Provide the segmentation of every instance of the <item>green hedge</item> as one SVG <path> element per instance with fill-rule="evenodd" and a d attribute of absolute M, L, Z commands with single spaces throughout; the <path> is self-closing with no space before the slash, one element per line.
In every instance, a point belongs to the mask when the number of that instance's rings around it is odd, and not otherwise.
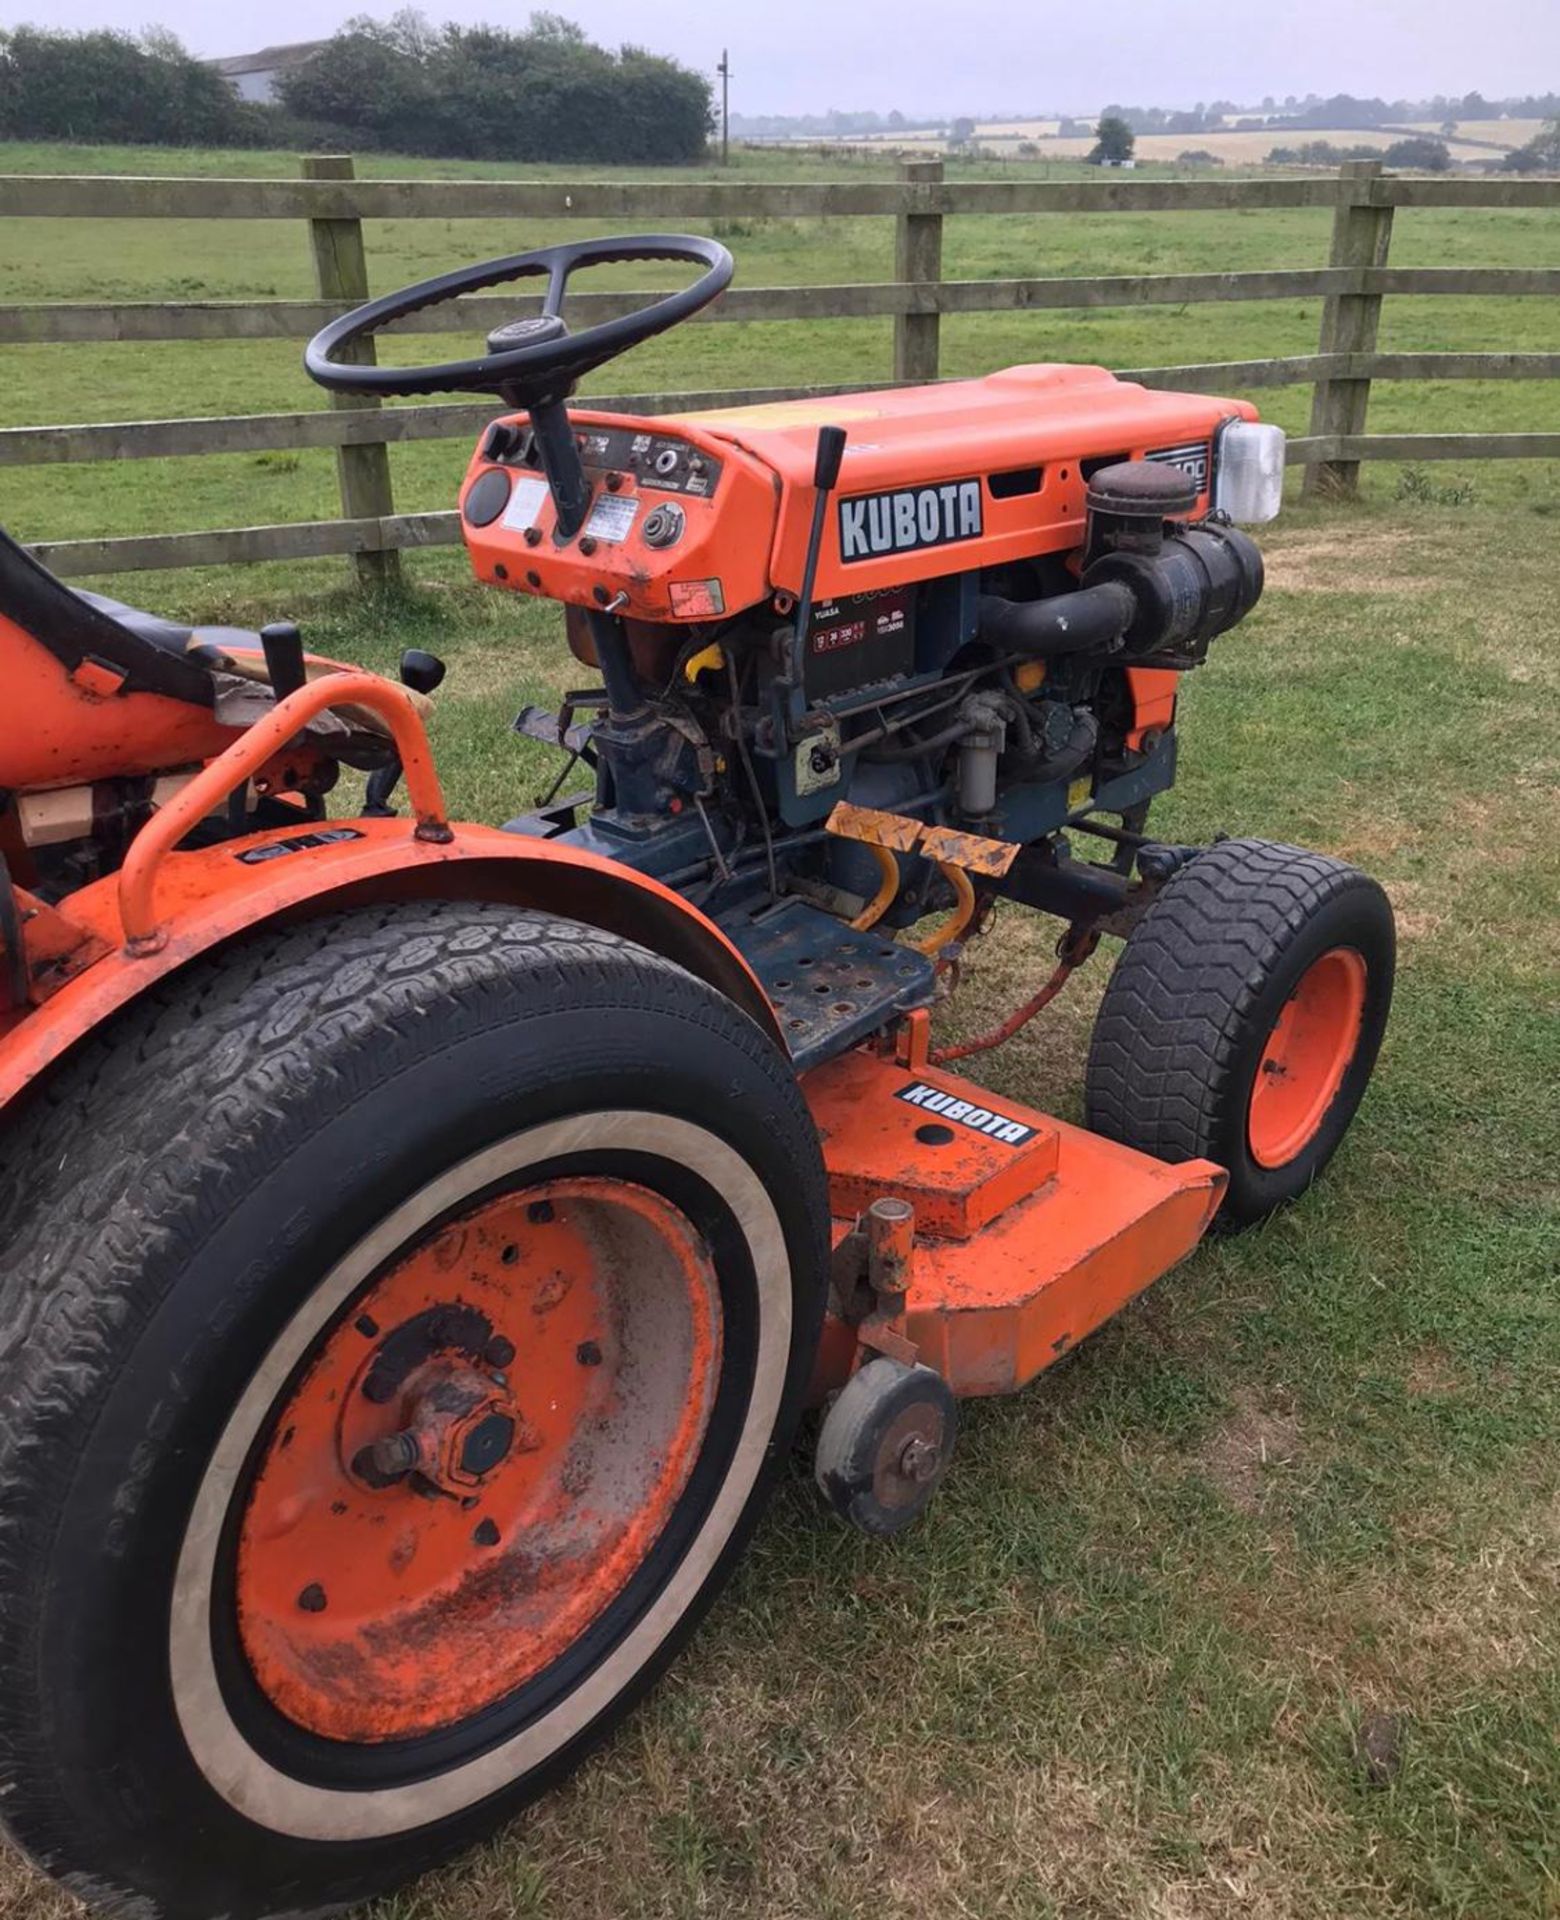
<path fill-rule="evenodd" d="M 704 77 L 672 61 L 629 46 L 613 52 L 594 45 L 573 24 L 542 14 L 517 34 L 490 28 L 433 27 L 419 15 L 403 12 L 388 23 L 353 20 L 314 57 L 285 77 L 277 106 L 241 101 L 214 67 L 190 56 L 170 34 L 62 33 L 27 27 L 0 33 L 0 138 L 189 146 L 353 147 L 462 158 L 664 165 L 703 158 L 711 126 L 711 87 Z"/>

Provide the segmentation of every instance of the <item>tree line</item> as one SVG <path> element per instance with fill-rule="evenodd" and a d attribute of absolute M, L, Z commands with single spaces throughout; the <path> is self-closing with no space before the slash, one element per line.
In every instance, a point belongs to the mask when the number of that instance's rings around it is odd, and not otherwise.
<path fill-rule="evenodd" d="M 0 138 L 226 146 L 260 144 L 263 111 L 248 108 L 213 67 L 191 57 L 171 35 L 154 32 L 135 37 L 108 31 L 65 33 L 25 27 L 0 32 Z"/>
<path fill-rule="evenodd" d="M 388 22 L 351 19 L 318 53 L 283 77 L 278 105 L 242 101 L 214 67 L 193 57 L 169 34 L 66 33 L 26 27 L 0 32 L 0 138 L 213 146 L 354 146 L 441 157 L 677 164 L 703 159 L 712 125 L 712 92 L 703 75 L 634 46 L 611 51 L 593 43 L 572 22 L 536 13 L 522 31 L 433 25 L 417 12 L 402 12 Z"/>
<path fill-rule="evenodd" d="M 579 27 L 555 15 L 534 14 L 524 32 L 449 24 L 435 28 L 421 14 L 406 11 L 384 24 L 364 17 L 350 21 L 316 56 L 284 76 L 280 89 L 283 106 L 299 120 L 345 130 L 354 143 L 430 155 L 534 161 L 607 161 L 673 165 L 703 158 L 712 124 L 712 88 L 703 75 L 634 46 L 610 51 L 590 42 Z"/>

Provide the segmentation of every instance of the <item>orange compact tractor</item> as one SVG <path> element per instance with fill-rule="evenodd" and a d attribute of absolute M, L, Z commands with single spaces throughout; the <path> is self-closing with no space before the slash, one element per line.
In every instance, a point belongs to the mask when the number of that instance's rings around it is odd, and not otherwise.
<path fill-rule="evenodd" d="M 449 822 L 424 725 L 440 662 L 408 653 L 400 684 L 305 654 L 296 629 L 192 630 L 69 588 L 0 536 L 0 1143 L 0 1821 L 18 1844 L 84 1898 L 134 1915 L 257 1916 L 324 1909 L 388 1886 L 481 1834 L 571 1768 L 668 1664 L 741 1554 L 805 1405 L 822 1408 L 815 1472 L 827 1501 L 859 1528 L 891 1534 L 922 1510 L 949 1464 L 958 1398 L 1020 1388 L 1222 1224 L 1238 1228 L 1301 1194 L 1331 1156 L 1363 1095 L 1389 1010 L 1394 928 L 1380 887 L 1332 858 L 1250 838 L 1172 845 L 1147 833 L 1150 804 L 1174 779 L 1180 680 L 1259 598 L 1263 566 L 1243 531 L 1278 508 L 1283 438 L 1240 402 L 1146 390 L 1091 367 L 1036 365 L 926 388 L 652 420 L 567 405 L 579 378 L 717 297 L 732 261 L 710 240 L 656 236 L 568 245 L 470 268 L 361 307 L 312 342 L 308 372 L 337 391 L 498 396 L 459 496 L 464 537 L 481 580 L 558 603 L 582 688 L 515 725 L 568 755 L 550 800 L 499 828 Z M 1107 933 L 1122 940 L 1089 1049 L 1083 1128 L 981 1090 L 947 1065 L 1014 1032 Z M 965 945 L 1004 900 L 1061 922 L 1056 969 L 995 1033 L 939 1046 L 934 1009 Z M 431 303 L 540 274 L 546 296 L 473 359 L 414 368 L 372 365 L 367 336 Z M 695 266 L 686 289 L 579 333 L 562 316 L 572 272 L 632 260 Z M 362 804 L 328 808 L 342 765 L 368 775 Z"/>

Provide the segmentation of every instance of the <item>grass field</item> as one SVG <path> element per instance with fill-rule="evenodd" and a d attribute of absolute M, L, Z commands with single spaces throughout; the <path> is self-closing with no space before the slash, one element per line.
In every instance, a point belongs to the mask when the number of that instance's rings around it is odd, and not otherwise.
<path fill-rule="evenodd" d="M 823 1515 L 799 1461 L 730 1596 L 653 1704 L 570 1787 L 474 1858 L 384 1906 L 374 1920 L 692 1920 L 693 1916 L 907 1920 L 930 1913 L 1022 1920 L 1540 1920 L 1559 1900 L 1560 1344 L 1555 1267 L 1560 1207 L 1560 864 L 1552 516 L 1427 507 L 1299 513 L 1267 533 L 1272 585 L 1256 614 L 1187 685 L 1182 780 L 1164 812 L 1170 834 L 1242 829 L 1332 849 L 1381 875 L 1397 905 L 1403 948 L 1397 1006 L 1374 1093 L 1324 1186 L 1264 1231 L 1209 1246 L 1023 1397 L 969 1409 L 960 1462 L 926 1524 L 895 1546 L 869 1546 Z M 574 669 L 546 611 L 459 586 L 453 556 L 439 556 L 413 596 L 377 609 L 344 592 L 303 597 L 308 634 L 323 649 L 387 666 L 401 643 L 432 645 L 452 662 L 436 733 L 455 809 L 497 819 L 536 793 L 545 752 L 505 733 L 519 703 L 556 694 Z M 1106 969 L 1102 954 L 1045 1020 L 976 1069 L 995 1089 L 1075 1115 L 1086 1026 Z M 1012 912 L 975 953 L 948 1032 L 988 1025 L 1040 979 L 1054 931 Z M 67 1903 L 19 1867 L 0 1862 L 4 1920 L 63 1920 Z M 255 618 L 278 604 L 256 583 L 224 596 L 226 611 Z"/>
<path fill-rule="evenodd" d="M 1398 998 L 1375 1089 L 1326 1183 L 1263 1231 L 1209 1245 L 1025 1395 L 969 1408 L 959 1463 L 927 1522 L 894 1546 L 869 1546 L 823 1515 L 799 1459 L 732 1592 L 654 1702 L 570 1786 L 477 1855 L 379 1908 L 372 1920 L 921 1920 L 1514 1920 L 1560 1913 L 1560 1103 L 1560 766 L 1555 595 L 1557 472 L 1488 465 L 1412 481 L 1372 471 L 1360 506 L 1291 512 L 1264 536 L 1271 586 L 1256 613 L 1186 685 L 1181 782 L 1155 823 L 1170 836 L 1247 830 L 1356 858 L 1390 887 L 1403 942 Z M 467 586 L 456 554 L 418 556 L 408 593 L 375 604 L 344 590 L 336 565 L 160 576 L 120 584 L 167 610 L 250 621 L 293 611 L 318 649 L 388 667 L 402 644 L 430 645 L 451 661 L 435 735 L 455 811 L 498 820 L 535 796 L 548 755 L 505 731 L 519 703 L 554 696 L 577 671 L 547 610 Z M 0 474 L 0 516 L 23 536 L 234 523 L 331 511 L 329 461 L 274 457 Z M 0 234 L 8 298 L 307 292 L 306 245 L 292 229 L 82 227 Z M 292 348 L 9 349 L 6 419 L 99 418 L 307 404 Z M 1325 217 L 950 223 L 950 272 L 1272 264 L 1322 257 Z M 1315 308 L 1273 307 L 974 322 L 947 330 L 950 369 L 1052 355 L 1129 363 L 1309 349 Z M 612 384 L 879 376 L 887 365 L 886 328 L 691 329 Z M 976 1069 L 995 1090 L 1077 1116 L 1083 1045 L 1109 958 L 1102 952 L 1046 1018 Z M 888 222 L 734 235 L 747 281 L 888 277 Z M 1403 217 L 1393 256 L 1420 262 L 1556 263 L 1560 228 L 1526 215 Z M 1010 911 L 971 957 L 962 995 L 939 1019 L 950 1037 L 988 1025 L 1038 983 L 1055 929 Z M 1390 345 L 1557 345 L 1538 302 L 1388 305 Z M 1536 425 L 1554 387 L 1380 388 L 1373 426 Z M 377 284 L 523 241 L 521 235 L 432 225 L 374 234 Z M 456 444 L 397 459 L 405 505 L 443 504 L 466 453 Z M 69 1904 L 17 1863 L 0 1858 L 3 1920 L 63 1920 Z"/>
<path fill-rule="evenodd" d="M 304 223 L 83 221 L 0 221 L 0 301 L 308 297 L 314 288 Z M 324 451 L 0 470 L 0 521 L 26 539 L 136 533 L 320 518 L 335 511 L 334 456 Z M 303 375 L 296 342 L 222 342 L 0 349 L 0 425 L 291 410 L 325 403 Z M 946 222 L 944 271 L 950 278 L 1256 269 L 1325 263 L 1331 215 L 1307 210 L 1226 214 L 962 217 Z M 943 371 L 958 375 L 1023 360 L 1082 360 L 1123 367 L 1314 352 L 1319 302 L 1297 301 L 956 317 L 943 321 Z M 595 376 L 596 391 L 886 379 L 892 367 L 890 322 L 845 320 L 693 326 L 649 345 Z M 892 279 L 893 223 L 889 218 L 726 222 L 742 286 Z M 1391 251 L 1396 265 L 1560 266 L 1560 211 L 1479 211 L 1400 214 Z M 1541 429 L 1560 415 L 1555 382 L 1378 383 L 1369 424 L 1379 431 Z M 1411 299 L 1386 303 L 1383 349 L 1555 349 L 1560 343 L 1554 300 Z M 568 222 L 370 222 L 370 274 L 377 292 L 447 267 L 578 232 Z M 223 172 L 285 176 L 297 171 L 294 156 L 0 145 L 0 171 Z M 411 511 L 448 505 L 468 451 L 453 441 L 392 449 L 397 505 Z M 1560 501 L 1560 466 L 1486 464 L 1439 480 L 1472 485 L 1481 501 Z M 886 160 L 828 161 L 769 152 L 742 154 L 735 178 L 886 177 Z M 1265 414 L 1297 432 L 1309 418 L 1308 388 L 1257 394 Z M 362 163 L 373 174 L 469 174 L 482 169 L 379 156 Z M 1014 168 L 958 162 L 953 177 L 1014 177 Z M 1368 489 L 1390 498 L 1401 476 L 1371 468 Z"/>

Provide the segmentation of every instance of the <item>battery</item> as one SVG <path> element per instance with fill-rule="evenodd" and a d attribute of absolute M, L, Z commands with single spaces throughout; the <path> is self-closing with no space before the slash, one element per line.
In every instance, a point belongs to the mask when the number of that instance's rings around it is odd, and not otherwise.
<path fill-rule="evenodd" d="M 903 587 L 845 596 L 814 605 L 808 631 L 806 666 L 806 694 L 812 700 L 900 678 L 912 671 L 914 660 L 914 589 Z"/>

